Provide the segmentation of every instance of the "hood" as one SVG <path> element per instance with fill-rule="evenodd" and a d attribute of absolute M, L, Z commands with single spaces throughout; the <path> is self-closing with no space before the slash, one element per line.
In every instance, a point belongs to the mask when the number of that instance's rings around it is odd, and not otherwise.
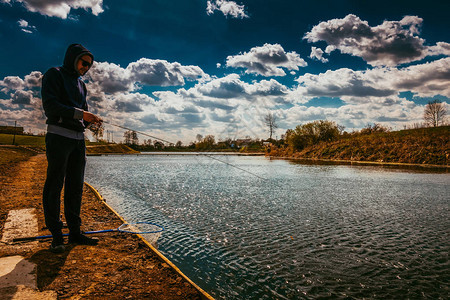
<path fill-rule="evenodd" d="M 76 67 L 75 65 L 79 58 L 84 55 L 88 55 L 91 56 L 93 61 L 94 61 L 94 57 L 90 51 L 80 44 L 72 44 L 67 48 L 66 52 L 63 65 L 64 68 L 71 73 L 77 74 L 79 76 L 78 72 L 76 71 Z"/>

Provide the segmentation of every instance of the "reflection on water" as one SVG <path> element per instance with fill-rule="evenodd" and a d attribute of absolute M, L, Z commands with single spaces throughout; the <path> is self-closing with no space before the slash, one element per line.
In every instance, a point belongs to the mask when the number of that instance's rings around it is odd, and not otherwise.
<path fill-rule="evenodd" d="M 320 165 L 294 163 L 282 160 L 271 160 L 261 157 L 221 156 L 221 159 L 257 174 L 267 180 L 250 175 L 228 165 L 200 156 L 115 156 L 89 157 L 86 177 L 128 221 L 155 221 L 167 229 L 158 241 L 160 251 L 169 257 L 185 274 L 217 299 L 235 299 L 362 298 L 380 299 L 389 298 L 415 298 L 448 299 L 449 260 L 449 189 L 450 178 L 448 174 L 396 171 L 376 166 Z"/>
<path fill-rule="evenodd" d="M 384 169 L 384 171 L 401 172 L 428 173 L 448 173 L 449 169 L 445 166 L 431 165 L 403 164 L 388 163 L 384 163 L 357 161 L 354 162 L 344 161 L 320 160 L 308 159 L 288 159 L 291 163 L 305 165 L 338 165 L 367 166 L 376 168 L 379 171 Z M 269 158 L 272 159 L 278 159 L 276 158 Z"/>

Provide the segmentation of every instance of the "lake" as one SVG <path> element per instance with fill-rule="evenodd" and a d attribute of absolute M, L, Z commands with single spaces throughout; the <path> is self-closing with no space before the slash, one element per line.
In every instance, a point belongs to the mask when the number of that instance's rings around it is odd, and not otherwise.
<path fill-rule="evenodd" d="M 129 222 L 150 221 L 163 225 L 166 229 L 158 241 L 158 249 L 172 261 L 191 279 L 217 299 L 310 299 L 321 298 L 344 299 L 399 299 L 404 298 L 449 299 L 450 205 L 450 174 L 371 166 L 302 164 L 284 160 L 271 160 L 265 157 L 226 155 L 217 155 L 213 159 L 200 155 L 151 155 L 121 156 L 111 155 L 88 157 L 86 181 L 96 187 L 110 205 Z"/>

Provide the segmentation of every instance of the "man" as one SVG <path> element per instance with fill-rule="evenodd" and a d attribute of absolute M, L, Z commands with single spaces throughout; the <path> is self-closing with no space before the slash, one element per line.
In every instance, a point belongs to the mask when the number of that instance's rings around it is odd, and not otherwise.
<path fill-rule="evenodd" d="M 73 44 L 68 47 L 65 56 L 63 66 L 49 69 L 43 76 L 41 93 L 45 114 L 47 118 L 46 151 L 48 164 L 47 177 L 43 192 L 43 205 L 46 224 L 52 234 L 53 238 L 50 248 L 51 252 L 60 253 L 65 250 L 62 232 L 63 223 L 60 218 L 60 201 L 61 191 L 64 184 L 64 212 L 69 231 L 69 243 L 89 245 L 97 245 L 98 239 L 85 236 L 80 230 L 81 222 L 80 213 L 83 188 L 86 157 L 84 130 L 89 123 L 101 124 L 102 120 L 97 116 L 89 112 L 86 100 L 87 89 L 81 78 L 92 66 L 94 59 L 93 54 L 80 44 Z"/>

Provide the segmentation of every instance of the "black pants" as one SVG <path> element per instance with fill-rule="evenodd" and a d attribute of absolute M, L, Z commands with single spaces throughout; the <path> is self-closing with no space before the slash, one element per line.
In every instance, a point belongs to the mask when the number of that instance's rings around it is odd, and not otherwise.
<path fill-rule="evenodd" d="M 47 132 L 46 139 L 46 150 L 48 165 L 47 176 L 43 192 L 43 204 L 45 220 L 47 226 L 53 236 L 61 235 L 62 226 L 62 222 L 60 218 L 60 202 L 61 192 L 64 184 L 64 213 L 70 234 L 79 234 L 81 222 L 80 214 L 86 159 L 86 154 L 85 141 L 72 139 Z"/>

